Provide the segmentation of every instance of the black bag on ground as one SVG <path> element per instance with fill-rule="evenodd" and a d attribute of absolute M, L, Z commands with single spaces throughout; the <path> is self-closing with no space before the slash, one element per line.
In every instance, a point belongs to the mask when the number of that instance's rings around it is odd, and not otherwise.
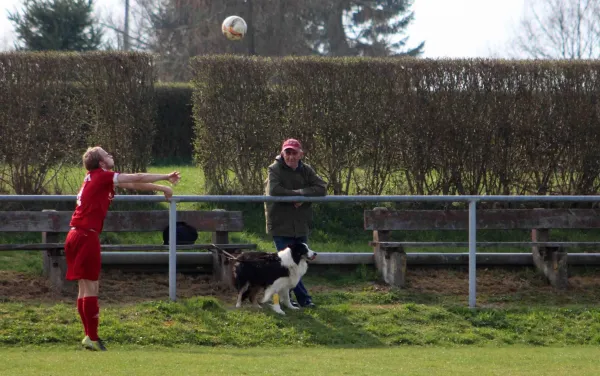
<path fill-rule="evenodd" d="M 176 233 L 177 245 L 185 245 L 194 244 L 198 237 L 198 233 L 196 229 L 185 222 L 176 222 Z M 164 245 L 169 245 L 169 225 L 163 231 L 163 239 Z"/>

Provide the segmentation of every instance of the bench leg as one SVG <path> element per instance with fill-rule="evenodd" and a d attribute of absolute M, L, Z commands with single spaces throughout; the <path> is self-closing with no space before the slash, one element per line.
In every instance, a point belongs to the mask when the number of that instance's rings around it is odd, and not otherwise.
<path fill-rule="evenodd" d="M 66 275 L 67 269 L 66 260 L 64 254 L 64 250 L 60 249 L 51 249 L 43 252 L 43 270 L 44 276 L 48 278 L 51 288 L 54 292 L 62 294 L 72 292 L 75 288 L 75 283 L 66 280 Z M 54 232 L 42 232 L 42 243 L 58 243 L 59 234 Z M 54 211 L 52 210 L 43 210 L 46 211 Z"/>
<path fill-rule="evenodd" d="M 567 252 L 561 247 L 534 247 L 533 252 L 533 261 L 538 270 L 542 272 L 552 286 L 559 289 L 566 289 L 568 286 L 568 277 Z"/>
<path fill-rule="evenodd" d="M 553 287 L 560 289 L 566 289 L 568 286 L 568 276 L 567 253 L 563 247 L 554 247 L 534 246 L 532 249 L 533 262 L 536 267 L 548 280 Z M 532 232 L 532 241 L 548 241 L 549 237 L 548 230 L 538 230 L 534 229 Z"/>
<path fill-rule="evenodd" d="M 217 282 L 222 284 L 230 289 L 234 289 L 233 274 L 233 269 L 234 261 L 229 259 L 227 256 L 216 250 L 211 250 L 213 259 L 213 279 Z M 227 252 L 234 256 L 238 256 L 241 252 L 232 250 Z"/>
<path fill-rule="evenodd" d="M 213 273 L 212 271 L 213 278 L 216 282 L 221 283 L 230 288 L 233 288 L 232 275 L 232 264 L 225 255 L 215 249 L 211 250 L 213 258 Z M 228 232 L 224 231 L 217 231 L 212 233 L 212 242 L 215 244 L 229 244 Z M 215 209 L 212 211 L 225 211 L 222 209 Z"/>
<path fill-rule="evenodd" d="M 48 278 L 53 291 L 62 294 L 72 289 L 73 283 L 65 280 L 67 268 L 65 256 L 62 250 L 48 250 L 43 253 L 43 258 L 44 276 Z"/>
<path fill-rule="evenodd" d="M 381 276 L 386 283 L 394 287 L 403 288 L 406 283 L 406 264 L 407 256 L 403 249 L 389 248 L 383 250 L 379 247 L 375 247 L 375 253 L 374 255 L 376 267 L 380 276 Z"/>
<path fill-rule="evenodd" d="M 400 288 L 405 286 L 406 280 L 406 254 L 404 251 L 403 247 L 389 248 L 382 249 L 378 244 L 374 248 L 374 262 L 379 275 L 389 285 Z M 373 241 L 375 244 L 379 242 L 386 242 L 390 240 L 390 232 L 386 230 L 375 230 L 373 233 Z M 375 208 L 375 210 L 382 211 L 387 211 L 387 208 Z"/>

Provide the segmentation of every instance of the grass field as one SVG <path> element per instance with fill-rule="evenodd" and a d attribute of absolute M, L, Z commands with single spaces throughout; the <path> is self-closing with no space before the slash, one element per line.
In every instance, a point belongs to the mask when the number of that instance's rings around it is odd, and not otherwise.
<path fill-rule="evenodd" d="M 284 349 L 272 348 L 250 349 L 207 348 L 203 347 L 167 349 L 158 347 L 116 347 L 105 353 L 91 353 L 63 347 L 28 347 L 17 349 L 0 349 L 0 374 L 8 376 L 17 375 L 55 375 L 59 376 L 91 373 L 97 375 L 268 375 L 475 375 L 597 375 L 600 370 L 598 359 L 600 350 L 595 347 L 543 348 L 520 347 L 488 348 L 483 347 L 443 348 L 419 347 L 384 349 L 358 349 L 304 348 Z M 90 371 L 84 372 L 84 364 Z"/>
<path fill-rule="evenodd" d="M 478 269 L 478 310 L 466 309 L 468 290 L 465 269 L 408 269 L 407 288 L 398 291 L 377 283 L 373 267 L 360 266 L 355 269 L 311 271 L 305 281 L 319 307 L 278 316 L 268 310 L 232 309 L 234 296 L 194 277 L 178 275 L 178 302 L 169 302 L 166 273 L 157 277 L 131 276 L 115 271 L 103 276 L 101 291 L 101 335 L 107 342 L 109 352 L 100 354 L 78 351 L 77 344 L 83 335 L 72 296 L 56 296 L 50 293 L 42 276 L 41 252 L 1 252 L 0 260 L 0 375 L 65 375 L 86 373 L 83 366 L 90 366 L 94 373 L 113 375 L 222 375 L 279 375 L 291 373 L 297 375 L 595 375 L 600 372 L 600 284 L 597 269 L 571 269 L 570 290 L 563 292 L 554 290 L 532 269 L 522 268 L 514 270 Z M 311 247 L 320 252 L 370 252 L 371 233 L 362 228 L 362 206 L 358 204 L 315 204 L 315 230 L 311 237 Z M 272 250 L 272 243 L 264 232 L 264 215 L 262 204 L 228 204 L 219 207 L 243 212 L 246 232 L 231 235 L 234 242 L 257 243 L 260 249 Z M 148 172 L 165 173 L 178 168 L 184 176 L 175 194 L 203 194 L 204 179 L 199 169 L 189 166 L 152 167 Z M 162 243 L 160 234 L 107 234 L 102 234 L 104 243 Z M 444 232 L 415 232 L 408 234 L 395 234 L 397 240 L 466 240 L 466 233 Z M 557 240 L 592 240 L 600 237 L 600 231 L 554 231 L 552 237 Z M 63 194 L 75 194 L 84 172 L 74 168 L 63 176 L 61 186 Z M 528 240 L 529 232 L 482 232 L 478 233 L 479 240 Z M 39 235 L 0 234 L 0 243 L 39 242 Z M 179 209 L 211 209 L 216 206 L 185 202 Z M 418 251 L 463 252 L 467 250 L 431 248 Z M 151 204 L 148 209 L 166 208 L 166 204 Z M 200 241 L 209 240 L 209 234 L 200 234 Z M 493 249 L 488 251 L 529 251 L 525 250 Z"/>
<path fill-rule="evenodd" d="M 494 275 L 482 273 L 487 283 L 483 284 L 478 302 L 480 309 L 466 309 L 466 285 L 460 282 L 463 275 L 453 276 L 448 273 L 428 276 L 424 271 L 422 275 L 410 274 L 411 283 L 406 289 L 398 290 L 363 280 L 357 274 L 353 283 L 348 276 L 345 283 L 315 278 L 306 280 L 319 307 L 313 310 L 288 311 L 286 316 L 277 315 L 269 309 L 233 308 L 235 297 L 230 291 L 216 292 L 213 287 L 198 280 L 190 287 L 180 286 L 178 302 L 167 302 L 167 279 L 122 279 L 115 281 L 114 275 L 106 275 L 102 283 L 101 335 L 111 345 L 175 346 L 194 345 L 237 347 L 316 346 L 381 347 L 412 345 L 423 346 L 453 346 L 472 345 L 483 346 L 528 345 L 551 346 L 600 345 L 600 312 L 597 283 L 586 289 L 573 289 L 569 292 L 559 293 L 540 284 L 515 286 L 515 282 L 528 277 L 523 274 L 514 277 L 507 273 Z M 36 285 L 25 292 L 32 280 L 22 280 L 12 286 L 0 287 L 0 296 L 6 290 L 9 295 L 0 298 L 0 346 L 25 346 L 29 345 L 74 344 L 83 337 L 73 298 L 53 298 L 40 294 L 36 299 Z"/>

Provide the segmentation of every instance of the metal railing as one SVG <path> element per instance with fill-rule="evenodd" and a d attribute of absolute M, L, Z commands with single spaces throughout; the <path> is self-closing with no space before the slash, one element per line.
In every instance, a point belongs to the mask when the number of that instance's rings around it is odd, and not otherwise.
<path fill-rule="evenodd" d="M 256 196 L 234 195 L 225 196 L 201 195 L 181 195 L 173 196 L 169 203 L 169 239 L 176 239 L 177 202 L 186 202 L 227 203 L 253 202 L 257 203 L 274 202 L 310 202 L 317 203 L 340 202 L 369 202 L 373 203 L 392 202 L 445 202 L 449 203 L 464 202 L 468 203 L 469 219 L 468 231 L 469 253 L 469 307 L 474 308 L 476 304 L 476 210 L 477 202 L 600 202 L 600 196 L 520 196 L 500 195 L 496 196 L 476 195 L 452 196 L 393 196 L 333 196 L 315 197 L 293 196 Z M 39 201 L 76 201 L 76 195 L 0 195 L 0 201 L 24 202 Z M 169 296 L 172 301 L 176 301 L 176 240 L 169 241 Z M 164 197 L 155 195 L 139 195 L 133 196 L 119 195 L 114 197 L 114 201 L 143 202 L 165 202 Z"/>

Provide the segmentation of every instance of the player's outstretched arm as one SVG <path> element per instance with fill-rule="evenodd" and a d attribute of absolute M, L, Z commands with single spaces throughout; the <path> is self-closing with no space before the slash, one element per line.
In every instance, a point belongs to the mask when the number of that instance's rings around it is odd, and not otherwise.
<path fill-rule="evenodd" d="M 140 173 L 130 174 L 124 173 L 120 173 L 117 177 L 117 181 L 120 186 L 124 183 L 153 183 L 159 181 L 168 181 L 172 184 L 177 184 L 180 179 L 180 174 L 177 170 L 169 174 L 160 174 Z"/>
<path fill-rule="evenodd" d="M 135 190 L 140 191 L 158 191 L 163 192 L 164 196 L 168 200 L 172 197 L 173 193 L 172 188 L 166 186 L 149 183 L 123 183 L 118 185 L 119 187 L 127 189 Z"/>

